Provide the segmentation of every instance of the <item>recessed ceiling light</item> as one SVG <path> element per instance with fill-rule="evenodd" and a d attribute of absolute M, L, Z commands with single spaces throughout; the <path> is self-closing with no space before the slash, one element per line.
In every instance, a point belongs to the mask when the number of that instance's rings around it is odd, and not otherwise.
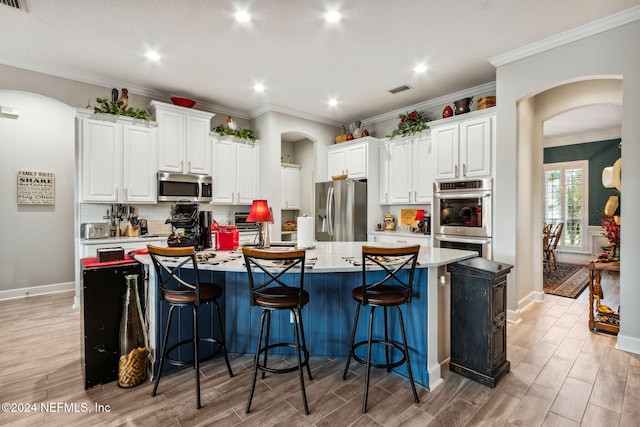
<path fill-rule="evenodd" d="M 251 21 L 251 15 L 245 10 L 238 10 L 235 14 L 235 19 L 239 22 L 246 23 Z"/>
<path fill-rule="evenodd" d="M 334 107 L 332 106 L 337 106 L 338 102 L 336 98 L 330 98 L 328 101 L 328 105 Z"/>
<path fill-rule="evenodd" d="M 419 73 L 423 73 L 427 70 L 427 66 L 426 65 L 421 63 L 421 64 L 416 65 L 414 68 L 414 72 Z"/>
<path fill-rule="evenodd" d="M 265 91 L 265 89 L 264 85 L 260 83 L 255 83 L 253 87 L 254 91 L 260 93 Z"/>
<path fill-rule="evenodd" d="M 159 53 L 153 50 L 150 50 L 145 53 L 146 58 L 152 61 L 157 61 L 161 59 L 161 57 Z"/>
<path fill-rule="evenodd" d="M 329 11 L 325 14 L 325 18 L 327 22 L 335 23 L 340 21 L 342 17 L 341 13 L 334 9 Z"/>

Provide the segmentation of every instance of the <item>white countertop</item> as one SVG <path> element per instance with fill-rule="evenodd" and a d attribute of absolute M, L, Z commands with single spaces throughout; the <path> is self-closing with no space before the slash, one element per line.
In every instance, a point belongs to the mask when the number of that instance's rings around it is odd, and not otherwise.
<path fill-rule="evenodd" d="M 396 247 L 401 245 L 394 244 L 358 242 L 315 242 L 315 249 L 307 249 L 306 256 L 307 263 L 306 270 L 311 273 L 352 272 L 361 271 L 361 251 L 363 245 L 387 247 Z M 421 246 L 417 268 L 437 267 L 477 256 L 477 252 Z M 242 254 L 242 250 L 239 248 L 233 251 L 205 251 L 216 255 L 205 262 L 199 263 L 199 268 L 203 270 L 238 272 L 246 271 Z M 144 263 L 150 263 L 149 255 L 135 255 L 136 259 Z M 287 250 L 292 249 L 285 247 L 272 247 L 271 250 Z"/>

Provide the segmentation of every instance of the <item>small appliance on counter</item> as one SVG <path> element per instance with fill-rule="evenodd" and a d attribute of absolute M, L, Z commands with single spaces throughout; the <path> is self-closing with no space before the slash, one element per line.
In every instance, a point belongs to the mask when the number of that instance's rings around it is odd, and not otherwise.
<path fill-rule="evenodd" d="M 201 249 L 200 242 L 199 208 L 197 203 L 188 201 L 179 201 L 172 204 L 170 216 L 165 223 L 172 225 L 172 232 L 167 241 L 168 247 L 178 247 L 195 246 L 197 251 Z"/>
<path fill-rule="evenodd" d="M 212 215 L 212 211 L 200 211 L 199 214 L 200 245 L 201 249 L 207 249 L 212 248 L 212 237 L 211 233 Z"/>
<path fill-rule="evenodd" d="M 239 246 L 239 233 L 235 225 L 219 225 L 217 230 L 216 243 L 216 250 L 236 250 Z"/>
<path fill-rule="evenodd" d="M 110 237 L 110 233 L 111 227 L 108 223 L 81 223 L 81 229 L 80 233 L 82 239 L 97 239 L 106 238 Z"/>

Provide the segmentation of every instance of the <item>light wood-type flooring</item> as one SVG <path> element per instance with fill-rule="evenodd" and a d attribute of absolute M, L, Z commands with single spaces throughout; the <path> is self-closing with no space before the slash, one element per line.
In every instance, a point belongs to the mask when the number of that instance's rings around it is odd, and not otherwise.
<path fill-rule="evenodd" d="M 157 397 L 151 397 L 152 383 L 147 383 L 131 389 L 119 389 L 115 382 L 84 391 L 81 362 L 80 311 L 71 309 L 72 295 L 67 293 L 0 301 L 0 401 L 36 405 L 36 411 L 25 413 L 0 413 L 0 424 L 23 425 L 140 425 L 163 426 L 223 425 L 258 426 L 279 425 L 290 426 L 528 426 L 638 426 L 640 422 L 640 356 L 615 350 L 615 337 L 591 332 L 587 328 L 588 293 L 587 289 L 577 300 L 551 296 L 525 311 L 521 324 L 508 324 L 508 356 L 512 369 L 493 390 L 452 372 L 444 365 L 444 383 L 431 392 L 419 387 L 420 404 L 414 404 L 407 380 L 381 370 L 373 369 L 368 414 L 362 414 L 363 368 L 354 362 L 347 380 L 340 379 L 345 359 L 312 359 L 313 381 L 306 381 L 311 415 L 304 416 L 297 374 L 269 375 L 258 384 L 251 414 L 244 413 L 250 385 L 252 360 L 249 356 L 231 358 L 235 376 L 229 379 L 222 359 L 208 362 L 201 367 L 203 409 L 195 410 L 194 372 L 190 368 L 163 378 Z M 605 293 L 619 285 L 615 274 L 604 274 Z M 60 412 L 43 412 L 39 402 L 45 402 Z M 96 413 L 96 404 L 104 409 Z"/>

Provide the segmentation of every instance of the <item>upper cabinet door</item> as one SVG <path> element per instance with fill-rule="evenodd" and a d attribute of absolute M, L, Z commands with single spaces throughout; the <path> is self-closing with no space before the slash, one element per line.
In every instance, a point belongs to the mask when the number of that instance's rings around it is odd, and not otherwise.
<path fill-rule="evenodd" d="M 124 175 L 124 181 L 123 186 L 124 194 L 122 200 L 126 202 L 155 203 L 157 199 L 157 128 L 149 128 L 131 125 L 123 125 Z"/>
<path fill-rule="evenodd" d="M 184 167 L 185 172 L 190 173 L 211 175 L 211 142 L 209 134 L 210 132 L 210 119 L 198 117 L 186 116 L 186 156 L 185 160 L 186 164 Z"/>
<path fill-rule="evenodd" d="M 221 139 L 212 136 L 213 144 L 212 162 L 213 166 L 212 170 L 213 186 L 213 203 L 219 203 L 232 204 L 236 202 L 235 198 L 236 188 L 236 173 L 237 157 L 236 144 L 233 140 Z"/>
<path fill-rule="evenodd" d="M 237 203 L 242 204 L 251 205 L 253 200 L 259 198 L 260 149 L 259 144 L 253 143 L 236 143 L 237 153 L 237 181 L 236 185 L 237 193 Z"/>
<path fill-rule="evenodd" d="M 367 179 L 368 148 L 368 144 L 364 143 L 358 145 L 346 147 L 345 154 L 345 167 L 349 178 L 356 179 Z"/>
<path fill-rule="evenodd" d="M 432 137 L 434 160 L 436 179 L 454 179 L 460 177 L 458 164 L 459 160 L 459 129 L 457 124 L 440 127 L 432 129 Z"/>
<path fill-rule="evenodd" d="M 433 164 L 431 152 L 431 138 L 425 137 L 414 142 L 413 157 L 413 177 L 414 181 L 413 186 L 414 196 L 413 201 L 416 203 L 431 203 L 433 195 Z"/>
<path fill-rule="evenodd" d="M 119 202 L 121 197 L 120 190 L 122 179 L 122 135 L 120 125 L 106 121 L 87 119 L 82 119 L 82 142 L 81 146 L 82 152 L 82 200 L 96 202 Z"/>
<path fill-rule="evenodd" d="M 329 180 L 333 176 L 338 176 L 342 175 L 346 173 L 345 156 L 345 152 L 344 148 L 335 148 L 331 147 L 333 148 L 327 150 L 327 156 L 328 178 Z"/>
<path fill-rule="evenodd" d="M 412 150 L 412 143 L 410 139 L 403 139 L 395 141 L 390 141 L 387 143 L 389 148 L 389 204 L 408 203 L 412 202 L 412 159 L 413 155 Z"/>
<path fill-rule="evenodd" d="M 460 149 L 461 177 L 481 177 L 491 175 L 490 161 L 492 140 L 492 128 L 491 123 L 492 117 L 485 117 L 479 119 L 460 123 Z"/>
<path fill-rule="evenodd" d="M 156 115 L 156 120 L 159 124 L 160 128 L 159 135 L 159 161 L 158 166 L 159 170 L 179 173 L 183 172 L 185 157 L 185 127 L 184 115 L 171 111 L 167 111 L 158 109 Z"/>

